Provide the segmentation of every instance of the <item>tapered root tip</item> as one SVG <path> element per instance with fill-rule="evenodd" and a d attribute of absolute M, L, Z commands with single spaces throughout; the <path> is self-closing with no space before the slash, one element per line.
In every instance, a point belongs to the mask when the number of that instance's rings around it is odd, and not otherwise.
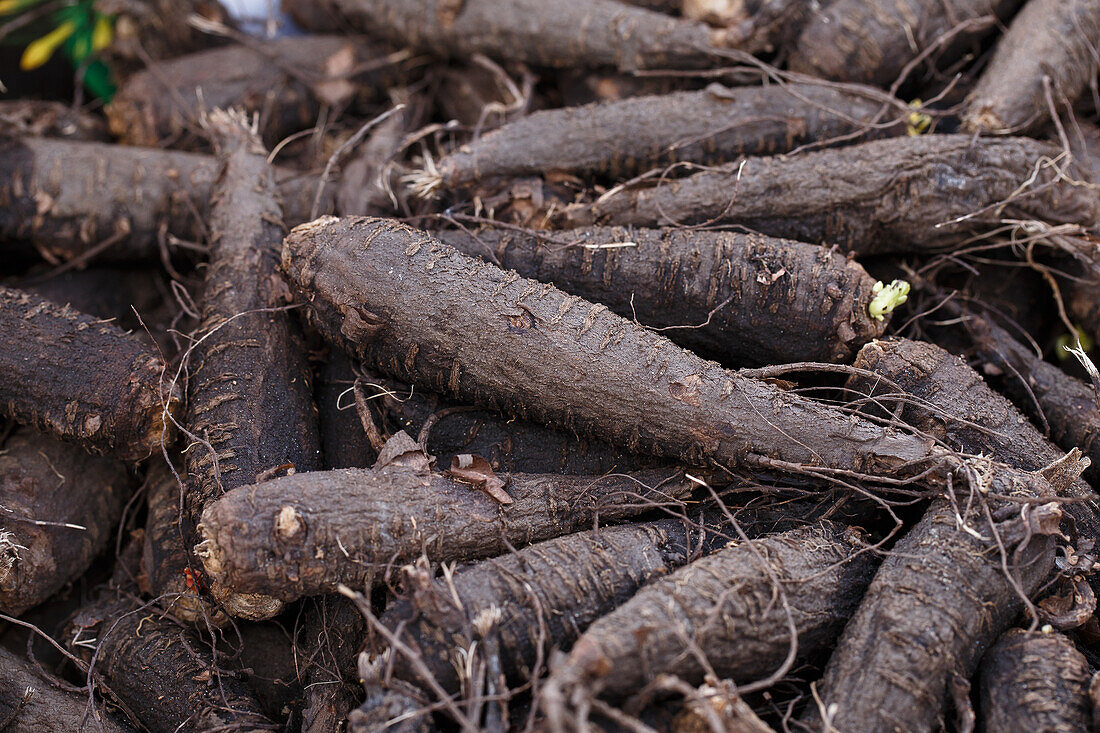
<path fill-rule="evenodd" d="M 420 199 L 429 199 L 434 197 L 443 184 L 443 176 L 433 168 L 419 170 L 402 177 L 402 182 L 411 194 Z"/>

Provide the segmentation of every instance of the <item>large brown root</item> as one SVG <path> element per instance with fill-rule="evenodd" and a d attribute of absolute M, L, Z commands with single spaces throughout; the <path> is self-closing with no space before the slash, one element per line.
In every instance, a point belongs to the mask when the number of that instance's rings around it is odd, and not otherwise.
<path fill-rule="evenodd" d="M 431 562 L 454 562 L 495 556 L 517 547 L 641 513 L 654 506 L 684 499 L 695 484 L 676 469 L 596 476 L 512 475 L 503 489 L 511 503 L 504 503 L 473 486 L 471 475 L 459 480 L 429 471 L 427 458 L 403 432 L 389 440 L 377 467 L 297 474 L 235 489 L 207 507 L 199 528 L 204 540 L 196 549 L 213 581 L 234 592 L 264 594 L 288 601 L 303 596 L 335 591 L 339 584 L 362 588 L 384 579 L 388 569 L 409 563 L 424 553 Z"/>
<path fill-rule="evenodd" d="M 645 587 L 615 611 L 595 622 L 578 640 L 566 660 L 551 673 L 543 706 L 552 719 L 563 714 L 562 703 L 578 704 L 590 693 L 619 699 L 636 692 L 664 672 L 694 684 L 702 681 L 709 663 L 715 674 L 743 683 L 765 678 L 783 666 L 793 648 L 799 658 L 828 647 L 856 608 L 877 562 L 859 530 L 824 523 L 725 547 Z"/>
<path fill-rule="evenodd" d="M 976 139 L 969 135 L 925 135 L 868 142 L 856 146 L 812 152 L 790 157 L 753 158 L 650 187 L 629 188 L 609 194 L 594 203 L 570 206 L 560 218 L 561 225 L 576 226 L 598 223 L 638 226 L 735 223 L 769 235 L 816 243 L 834 244 L 858 254 L 934 251 L 956 246 L 970 235 L 997 227 L 1007 218 L 1091 226 L 1100 220 L 1100 206 L 1090 187 L 1074 185 L 1068 178 L 1086 176 L 1082 169 L 1060 161 L 1061 151 L 1055 146 L 1026 138 Z"/>
<path fill-rule="evenodd" d="M 460 254 L 419 231 L 385 219 L 324 219 L 296 228 L 284 242 L 283 264 L 307 306 L 307 313 L 325 337 L 352 349 L 368 363 L 402 379 L 513 415 L 592 435 L 639 452 L 655 452 L 691 463 L 711 459 L 732 465 L 763 455 L 784 461 L 870 472 L 888 472 L 929 459 L 933 450 L 924 438 L 891 430 L 717 366 L 597 305 Z"/>
<path fill-rule="evenodd" d="M 1088 662 L 1067 637 L 1056 632 L 1048 633 L 1011 629 L 984 656 L 980 670 L 980 710 L 983 730 L 989 733 L 1022 733 L 1036 731 L 1067 733 L 1092 729 L 1092 713 L 1088 693 L 1091 674 Z"/>
<path fill-rule="evenodd" d="M 439 231 L 433 235 L 467 255 L 492 258 L 502 267 L 532 279 L 555 284 L 564 291 L 604 305 L 625 318 L 635 319 L 652 328 L 663 328 L 671 340 L 702 355 L 736 367 L 805 361 L 849 361 L 861 345 L 883 333 L 890 314 L 872 317 L 868 307 L 874 297 L 875 281 L 860 265 L 839 253 L 814 245 L 751 234 L 689 230 L 595 227 L 554 233 L 552 242 L 532 231 L 529 235 L 500 228 L 473 232 Z"/>
<path fill-rule="evenodd" d="M 192 631 L 181 626 L 158 610 L 111 591 L 83 608 L 72 620 L 66 633 L 66 640 L 73 652 L 92 665 L 92 671 L 119 697 L 146 728 L 154 733 L 175 733 L 207 731 L 225 726 L 238 730 L 271 730 L 277 728 L 263 716 L 259 703 L 245 684 L 228 676 L 212 658 L 208 644 Z"/>
<path fill-rule="evenodd" d="M 198 244 L 204 240 L 218 164 L 214 157 L 201 154 L 26 137 L 0 139 L 0 245 L 6 253 L 23 254 L 18 241 L 28 240 L 36 252 L 49 262 L 67 261 L 95 251 L 97 257 L 128 262 L 158 258 L 160 225 L 166 226 L 166 233 L 185 241 Z M 277 175 L 286 221 L 291 225 L 309 220 L 317 187 L 316 177 L 279 169 Z M 322 197 L 321 212 L 330 210 L 331 194 Z"/>
<path fill-rule="evenodd" d="M 89 710 L 89 695 L 65 689 L 61 681 L 50 678 L 37 670 L 30 664 L 0 646 L 0 720 L 4 725 L 4 730 L 14 733 L 129 733 L 134 729 L 106 710 Z"/>
<path fill-rule="evenodd" d="M 790 61 L 791 69 L 839 81 L 853 81 L 885 86 L 894 82 L 907 65 L 923 53 L 931 53 L 934 65 L 942 65 L 958 57 L 968 44 L 972 44 L 995 30 L 997 19 L 1006 20 L 1020 4 L 1020 0 L 918 0 L 836 0 L 810 21 L 802 32 Z M 954 34 L 953 39 L 941 46 L 948 31 Z"/>
<path fill-rule="evenodd" d="M 185 533 L 192 538 L 203 510 L 212 501 L 232 489 L 259 481 L 262 475 L 288 465 L 298 471 L 310 471 L 321 467 L 320 443 L 310 375 L 297 325 L 285 308 L 290 296 L 277 270 L 282 214 L 275 192 L 272 170 L 266 160 L 266 151 L 240 114 L 214 111 L 208 120 L 224 164 L 215 188 L 210 227 L 213 235 L 210 261 L 203 284 L 201 338 L 195 345 L 188 387 L 187 429 L 195 442 L 186 453 Z M 210 591 L 234 615 L 270 617 L 274 599 L 236 597 L 230 590 L 213 585 Z"/>
<path fill-rule="evenodd" d="M 862 129 L 870 137 L 904 133 L 894 101 L 876 90 L 855 88 L 838 89 L 820 84 L 806 83 L 730 88 L 715 84 L 704 90 L 635 97 L 616 101 L 539 111 L 510 122 L 449 153 L 417 179 L 424 194 L 438 186 L 449 190 L 485 179 L 566 173 L 626 179 L 660 166 L 678 162 L 709 164 L 725 163 L 744 155 L 768 155 L 786 152 L 805 143 L 849 138 Z"/>
<path fill-rule="evenodd" d="M 139 340 L 110 323 L 55 304 L 28 293 L 0 286 L 0 334 L 6 347 L 0 350 L 0 413 L 81 446 L 90 451 L 129 461 L 139 460 L 174 440 L 175 433 L 169 418 L 180 406 L 179 390 L 171 386 L 163 361 Z"/>
<path fill-rule="evenodd" d="M 477 53 L 549 67 L 590 67 L 611 66 L 626 71 L 657 68 L 706 68 L 716 61 L 715 51 L 725 48 L 732 33 L 697 22 L 672 17 L 608 0 L 559 0 L 551 4 L 530 0 L 467 0 L 459 4 L 438 0 L 337 0 L 332 3 L 355 27 L 393 42 L 445 56 L 468 57 Z"/>
<path fill-rule="evenodd" d="M 1100 60 L 1096 45 L 1100 35 L 1100 3 L 1096 0 L 1028 0 L 999 42 L 995 53 L 966 102 L 963 124 L 967 129 L 977 132 L 1008 134 L 1032 131 L 1049 120 L 1052 108 L 1073 103 L 1100 68 Z"/>
<path fill-rule="evenodd" d="M 93 457 L 80 448 L 25 429 L 7 438 L 0 451 L 0 612 L 17 616 L 27 609 L 47 599 L 67 583 L 78 578 L 107 546 L 129 493 L 130 481 L 124 464 L 110 459 Z"/>

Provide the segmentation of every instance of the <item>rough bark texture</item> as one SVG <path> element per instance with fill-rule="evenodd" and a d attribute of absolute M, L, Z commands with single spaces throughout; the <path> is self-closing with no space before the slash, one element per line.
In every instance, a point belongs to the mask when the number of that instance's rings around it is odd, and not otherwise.
<path fill-rule="evenodd" d="M 124 463 L 91 456 L 79 448 L 25 429 L 8 438 L 0 451 L 0 611 L 15 616 L 45 600 L 67 583 L 82 575 L 96 556 L 106 548 L 129 493 L 130 483 Z"/>
<path fill-rule="evenodd" d="M 0 100 L 0 136 L 32 136 L 84 141 L 104 141 L 108 139 L 107 129 L 101 117 L 64 103 L 46 100 L 24 99 Z"/>
<path fill-rule="evenodd" d="M 836 0 L 812 20 L 801 33 L 789 62 L 793 70 L 839 81 L 851 81 L 886 86 L 892 84 L 908 63 L 942 39 L 944 34 L 963 24 L 968 24 L 946 47 L 933 50 L 931 59 L 946 62 L 957 56 L 966 45 L 976 42 L 996 30 L 996 19 L 1007 20 L 1022 0 L 858 0 Z M 975 22 L 984 17 L 991 22 Z"/>
<path fill-rule="evenodd" d="M 315 390 L 315 399 L 318 407 L 320 435 L 326 469 L 347 468 L 364 468 L 372 466 L 377 458 L 377 452 L 372 446 L 358 415 L 352 390 L 358 377 L 353 360 L 340 349 L 333 348 L 330 352 L 327 362 L 321 367 Z"/>
<path fill-rule="evenodd" d="M 889 430 L 767 384 L 723 369 L 596 305 L 466 256 L 402 224 L 381 219 L 325 219 L 297 228 L 284 242 L 283 265 L 308 305 L 307 312 L 326 337 L 351 347 L 369 363 L 398 377 L 495 410 L 598 437 L 636 452 L 654 452 L 691 462 L 711 459 L 733 464 L 759 453 L 785 460 L 876 472 L 928 457 L 931 446 L 921 438 Z"/>
<path fill-rule="evenodd" d="M 443 56 L 468 57 L 476 53 L 543 66 L 558 67 L 588 67 L 611 66 L 624 71 L 658 68 L 705 68 L 715 63 L 714 50 L 725 47 L 727 32 L 709 28 L 705 24 L 679 19 L 610 0 L 566 0 L 549 4 L 535 0 L 524 0 L 502 3 L 497 0 L 467 0 L 461 4 L 445 0 L 338 0 L 335 4 L 354 26 L 371 34 Z"/>
<path fill-rule="evenodd" d="M 300 663 L 303 670 L 302 678 L 305 701 L 302 714 L 302 733 L 327 733 L 340 730 L 340 725 L 363 700 L 363 688 L 358 679 L 357 660 L 366 638 L 366 623 L 359 611 L 345 598 L 338 596 L 318 598 L 308 612 L 302 633 L 295 642 L 302 648 Z"/>
<path fill-rule="evenodd" d="M 448 154 L 438 162 L 439 186 L 451 188 L 498 176 L 517 177 L 562 172 L 619 179 L 631 177 L 656 167 L 682 161 L 711 165 L 727 162 L 743 155 L 768 155 L 786 152 L 804 143 L 828 140 L 857 131 L 870 123 L 881 112 L 885 121 L 899 116 L 889 97 L 876 90 L 840 90 L 816 83 L 730 88 L 715 84 L 702 91 L 689 91 L 534 112 L 486 134 Z M 905 133 L 903 123 L 867 131 L 870 136 Z"/>
<path fill-rule="evenodd" d="M 1011 629 L 985 654 L 980 667 L 980 710 L 983 730 L 989 733 L 1030 733 L 1036 731 L 1063 733 L 1091 730 L 1093 725 L 1089 689 L 1091 674 L 1088 663 L 1069 638 L 1059 633 L 1028 632 L 1022 629 Z"/>
<path fill-rule="evenodd" d="M 1051 441 L 1065 451 L 1078 448 L 1093 462 L 1084 475 L 1092 482 L 1100 481 L 1100 411 L 1097 404 L 1097 396 L 1090 385 L 1068 375 L 1057 366 L 1038 357 L 1026 346 L 1018 342 L 1007 332 L 987 319 L 968 317 L 964 321 L 982 359 L 991 367 L 1001 372 L 1000 386 L 1036 424 L 1049 426 Z"/>
<path fill-rule="evenodd" d="M 956 511 L 946 499 L 939 499 L 897 544 L 877 572 L 859 608 L 842 635 L 817 687 L 824 710 L 836 709 L 831 724 L 841 731 L 929 731 L 940 727 L 952 675 L 971 676 L 983 652 L 1018 616 L 1024 605 L 1002 567 L 1002 561 L 1015 576 L 1024 592 L 1030 594 L 1038 589 L 1053 567 L 1054 543 L 1049 536 L 1032 536 L 1026 544 L 1015 546 L 1006 542 L 1007 557 L 1002 557 L 978 505 L 961 516 L 985 541 L 959 527 Z M 1009 485 L 995 486 L 993 492 L 1035 497 L 1035 488 L 1012 478 Z M 805 714 L 808 725 L 821 727 L 818 707 L 811 705 Z"/>
<path fill-rule="evenodd" d="M 101 708 L 98 712 L 98 721 L 88 705 L 89 695 L 62 689 L 60 681 L 43 676 L 29 663 L 0 646 L 0 722 L 5 724 L 3 729 L 9 733 L 130 733 L 133 729 L 114 715 Z"/>
<path fill-rule="evenodd" d="M 872 319 L 867 309 L 875 282 L 859 264 L 834 251 L 814 245 L 751 234 L 668 229 L 662 230 L 599 227 L 554 233 L 553 240 L 570 244 L 549 243 L 537 235 L 490 229 L 472 234 L 458 231 L 436 232 L 435 237 L 469 255 L 495 259 L 500 266 L 532 279 L 550 283 L 567 292 L 604 305 L 625 318 L 635 318 L 649 327 L 680 327 L 666 332 L 671 340 L 704 356 L 734 367 L 805 361 L 849 361 L 862 344 L 881 335 L 888 321 Z"/>
<path fill-rule="evenodd" d="M 202 339 L 192 355 L 186 424 L 189 431 L 210 444 L 192 444 L 185 455 L 188 477 L 185 505 L 186 531 L 190 537 L 206 505 L 232 489 L 256 482 L 266 472 L 288 464 L 303 472 L 319 469 L 322 463 L 316 409 L 313 404 L 311 378 L 298 328 L 285 308 L 289 294 L 277 270 L 282 217 L 264 148 L 238 117 L 210 114 L 224 168 L 216 185 L 211 221 L 212 245 L 202 293 Z M 220 588 L 210 589 L 232 614 L 247 614 L 249 607 L 262 605 L 261 600 L 225 597 Z"/>
<path fill-rule="evenodd" d="M 1073 102 L 1096 76 L 1100 63 L 1097 45 L 1100 40 L 1100 0 L 1029 0 L 999 42 L 995 53 L 968 99 L 963 121 L 964 127 L 977 132 L 1008 134 L 1036 129 L 1049 119 L 1051 103 L 1059 107 Z M 1044 77 L 1049 77 L 1050 103 Z"/>
<path fill-rule="evenodd" d="M 8 416 L 83 447 L 92 452 L 130 461 L 143 459 L 164 442 L 171 445 L 175 435 L 165 417 L 165 409 L 172 413 L 179 407 L 179 391 L 171 389 L 163 362 L 149 348 L 114 325 L 27 293 L 0 286 L 0 331 L 7 346 L 0 351 L 0 411 Z"/>
<path fill-rule="evenodd" d="M 70 623 L 65 635 L 71 650 L 89 663 L 96 653 L 94 671 L 151 733 L 182 733 L 226 729 L 248 731 L 279 729 L 263 716 L 258 701 L 245 684 L 225 673 L 212 660 L 208 642 L 155 609 L 142 607 L 141 603 L 126 597 L 116 598 L 112 592 L 82 608 Z M 86 644 L 76 645 L 73 640 L 83 640 Z"/>
<path fill-rule="evenodd" d="M 642 586 L 688 562 L 704 543 L 704 532 L 673 518 L 652 523 L 600 528 L 539 543 L 512 554 L 484 561 L 453 576 L 453 581 L 431 580 L 425 569 L 413 581 L 412 596 L 390 606 L 380 620 L 416 653 L 434 678 L 450 694 L 459 691 L 460 650 L 469 650 L 476 640 L 482 649 L 491 636 L 502 670 L 511 686 L 517 686 L 546 672 L 535 665 L 546 662 L 552 649 L 567 649 L 590 624 L 630 598 Z M 427 685 L 405 654 L 393 652 L 393 675 L 422 687 Z M 480 616 L 500 612 L 500 621 L 485 631 Z"/>
<path fill-rule="evenodd" d="M 973 232 L 992 227 L 1004 218 L 1035 219 L 1055 224 L 1067 222 L 1090 226 L 1097 221 L 1100 207 L 1087 189 L 1059 181 L 1053 164 L 1038 165 L 1059 158 L 1056 146 L 1024 138 L 976 139 L 969 135 L 926 135 L 869 142 L 841 149 L 812 152 L 792 157 L 755 158 L 650 187 L 624 190 L 595 203 L 571 206 L 561 218 L 562 225 L 575 226 L 602 223 L 640 226 L 711 223 L 737 223 L 766 234 L 809 242 L 834 244 L 860 254 L 921 251 L 955 246 Z M 1012 196 L 1014 200 L 1005 207 L 995 206 Z M 1017 189 L 1035 177 L 1023 192 Z"/>
<path fill-rule="evenodd" d="M 18 240 L 27 240 L 44 259 L 53 263 L 74 258 L 110 238 L 115 240 L 98 257 L 128 262 L 159 257 L 158 228 L 165 223 L 168 233 L 191 242 L 203 242 L 210 210 L 209 203 L 219 165 L 213 157 L 199 154 L 25 137 L 20 139 L 0 138 L 0 244 L 5 252 L 22 254 Z M 276 172 L 286 220 L 290 226 L 308 219 L 318 183 L 314 177 L 282 170 Z M 321 211 L 328 211 L 331 197 L 323 197 Z"/>
<path fill-rule="evenodd" d="M 200 563 L 190 563 L 187 551 L 187 542 L 180 510 L 181 490 L 177 479 L 162 459 L 154 458 L 146 477 L 147 503 L 147 516 L 143 541 L 141 567 L 152 596 L 160 598 L 159 606 L 168 611 L 179 620 L 204 627 L 208 623 L 221 626 L 229 619 L 208 600 L 202 592 L 204 587 Z"/>
<path fill-rule="evenodd" d="M 206 141 L 199 128 L 200 110 L 235 107 L 261 115 L 260 129 L 266 145 L 274 145 L 285 136 L 314 125 L 321 102 L 346 103 L 355 93 L 353 82 L 364 83 L 367 79 L 346 79 L 343 74 L 369 57 L 362 45 L 345 36 L 295 36 L 252 46 L 229 46 L 168 60 L 129 78 L 106 108 L 111 131 L 123 144 L 156 147 L 169 141 L 174 149 L 205 149 Z"/>
<path fill-rule="evenodd" d="M 635 515 L 657 504 L 684 498 L 694 485 L 673 468 L 625 475 L 575 477 L 521 474 L 510 476 L 505 489 L 514 502 L 505 506 L 476 488 L 428 471 L 424 454 L 412 451 L 397 456 L 395 461 L 370 470 L 347 469 L 288 476 L 235 490 L 209 506 L 199 527 L 205 540 L 196 548 L 210 576 L 240 593 L 268 593 L 284 600 L 334 591 L 339 583 L 358 589 L 383 579 L 386 572 L 425 554 L 430 561 L 438 563 L 494 557 L 515 548 Z"/>
<path fill-rule="evenodd" d="M 1039 471 L 1063 457 L 1064 452 L 1044 438 L 1034 426 L 1006 399 L 993 390 L 961 359 L 932 344 L 903 340 L 872 342 L 861 350 L 854 365 L 880 374 L 925 405 L 936 408 L 938 413 L 910 404 L 903 413 L 906 422 L 947 441 L 952 447 L 974 455 L 982 455 L 1026 471 Z M 1078 531 L 1083 538 L 1100 538 L 1100 497 L 1080 478 L 1062 494 L 1080 501 L 1064 505 L 1063 511 L 1073 517 Z M 848 385 L 890 403 L 887 394 L 897 394 L 894 387 L 875 383 L 872 377 L 855 376 Z"/>
<path fill-rule="evenodd" d="M 736 31 L 736 45 L 741 49 L 752 54 L 767 53 L 788 47 L 795 41 L 803 27 L 817 14 L 822 13 L 822 7 L 830 5 L 830 0 L 681 0 L 683 14 L 687 17 L 724 27 L 728 27 Z"/>
<path fill-rule="evenodd" d="M 598 475 L 606 473 L 660 467 L 664 462 L 656 457 L 632 454 L 601 441 L 584 439 L 573 434 L 524 420 L 512 419 L 490 411 L 463 408 L 436 395 L 409 388 L 388 380 L 382 380 L 386 388 L 402 397 L 382 397 L 386 412 L 399 429 L 418 436 L 427 420 L 438 411 L 437 421 L 429 430 L 425 447 L 441 469 L 450 466 L 454 457 L 461 454 L 480 455 L 497 471 L 513 473 L 554 473 L 574 475 Z"/>
<path fill-rule="evenodd" d="M 827 647 L 856 608 L 878 561 L 873 553 L 858 551 L 866 547 L 861 531 L 825 523 L 723 548 L 641 589 L 633 598 L 596 622 L 579 638 L 565 662 L 552 673 L 549 684 L 565 691 L 579 686 L 612 698 L 622 698 L 641 689 L 658 674 L 670 673 L 694 685 L 702 681 L 707 668 L 688 648 L 688 639 L 702 652 L 716 674 L 743 683 L 766 677 L 780 667 L 789 652 L 788 617 L 773 578 L 782 586 L 798 637 L 797 645 L 800 658 Z"/>
<path fill-rule="evenodd" d="M 80 312 L 103 319 L 109 319 L 122 328 L 135 333 L 138 338 L 146 337 L 142 322 L 152 330 L 170 308 L 163 296 L 169 287 L 160 280 L 158 274 L 147 271 L 109 268 L 93 268 L 85 270 L 68 271 L 45 279 L 33 278 L 13 283 L 13 287 L 20 288 L 62 305 L 68 305 Z"/>

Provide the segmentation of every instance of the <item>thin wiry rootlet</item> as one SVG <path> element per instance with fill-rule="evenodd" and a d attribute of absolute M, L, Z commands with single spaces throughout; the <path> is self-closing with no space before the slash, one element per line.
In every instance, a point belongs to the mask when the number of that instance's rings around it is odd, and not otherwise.
<path fill-rule="evenodd" d="M 680 179 L 613 192 L 591 204 L 572 204 L 560 217 L 560 225 L 570 227 L 597 223 L 640 226 L 716 223 L 739 224 L 761 233 L 815 243 L 833 244 L 857 254 L 912 253 L 951 248 L 973 235 L 1001 225 L 1004 219 L 1036 220 L 1052 224 L 1070 223 L 1088 227 L 1100 220 L 1100 205 L 1093 186 L 1076 184 L 1089 181 L 1084 171 L 1064 160 L 1058 146 L 1026 138 L 976 139 L 970 135 L 924 135 L 867 142 L 856 146 L 812 152 L 786 157 L 752 158 Z"/>

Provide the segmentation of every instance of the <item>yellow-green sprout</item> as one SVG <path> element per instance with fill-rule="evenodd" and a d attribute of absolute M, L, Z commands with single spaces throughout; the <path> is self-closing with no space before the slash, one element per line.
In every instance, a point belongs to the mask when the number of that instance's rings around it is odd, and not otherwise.
<path fill-rule="evenodd" d="M 1073 334 L 1067 333 L 1058 337 L 1056 344 L 1055 354 L 1061 361 L 1070 358 L 1072 348 L 1079 344 L 1084 352 L 1090 352 L 1094 345 L 1093 341 L 1088 334 L 1080 326 L 1076 326 Z"/>
<path fill-rule="evenodd" d="M 868 307 L 869 314 L 873 319 L 881 321 L 884 317 L 906 301 L 910 290 L 910 284 L 903 280 L 894 280 L 888 286 L 879 280 L 873 287 L 871 292 L 875 294 Z"/>
<path fill-rule="evenodd" d="M 908 116 L 906 127 L 909 136 L 915 136 L 923 134 L 929 131 L 932 121 L 931 116 L 925 113 L 920 111 L 923 104 L 921 99 L 918 98 L 910 101 L 909 106 L 912 110 Z"/>
<path fill-rule="evenodd" d="M 35 69 L 45 64 L 53 54 L 55 50 L 59 47 L 78 29 L 74 22 L 68 21 L 61 24 L 48 34 L 29 44 L 26 48 L 20 60 L 20 69 L 27 71 Z"/>

